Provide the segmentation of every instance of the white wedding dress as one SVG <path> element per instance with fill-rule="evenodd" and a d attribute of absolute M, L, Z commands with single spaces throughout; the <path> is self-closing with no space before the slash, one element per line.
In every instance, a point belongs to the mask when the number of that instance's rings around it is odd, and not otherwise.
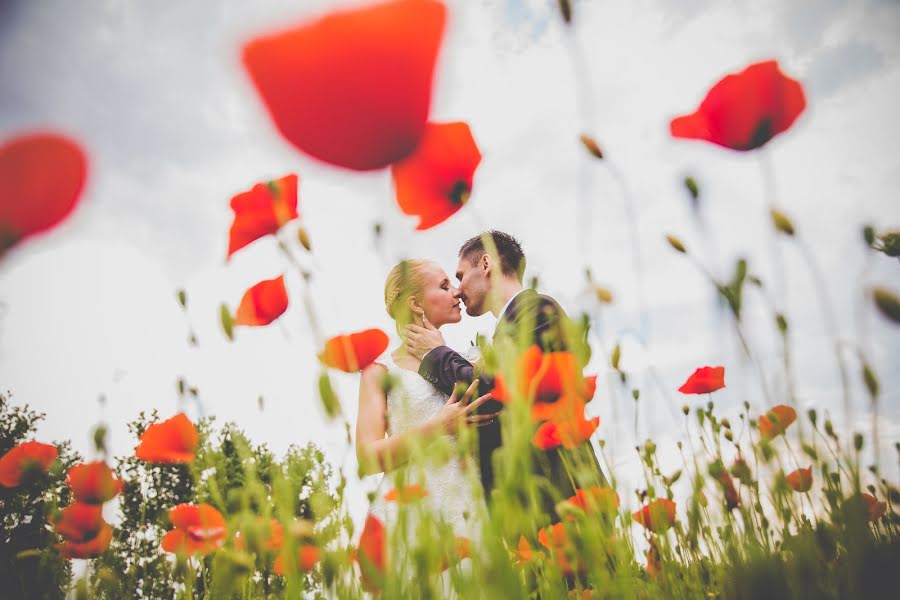
<path fill-rule="evenodd" d="M 475 542 L 479 528 L 476 524 L 484 514 L 483 500 L 477 468 L 477 461 L 470 459 L 464 464 L 456 452 L 454 438 L 448 435 L 446 439 L 450 446 L 449 460 L 441 464 L 423 462 L 421 457 L 413 456 L 409 464 L 402 467 L 403 473 L 386 473 L 382 479 L 368 512 L 383 522 L 389 531 L 397 518 L 398 505 L 397 501 L 387 501 L 384 496 L 393 489 L 398 478 L 408 484 L 418 484 L 428 492 L 422 500 L 436 518 L 451 525 L 455 536 L 464 536 Z M 393 386 L 387 396 L 387 435 L 395 435 L 415 428 L 437 415 L 448 400 L 448 396 L 437 389 L 416 372 L 398 367 L 388 352 L 377 361 L 385 366 L 398 384 Z"/>

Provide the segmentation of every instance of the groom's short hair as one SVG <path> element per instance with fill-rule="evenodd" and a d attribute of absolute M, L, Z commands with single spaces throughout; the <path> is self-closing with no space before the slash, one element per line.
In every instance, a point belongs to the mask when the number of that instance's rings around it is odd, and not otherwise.
<path fill-rule="evenodd" d="M 492 240 L 500 259 L 502 273 L 507 276 L 516 276 L 519 281 L 523 279 L 526 263 L 525 256 L 519 241 L 509 234 L 494 229 L 475 236 L 466 241 L 460 248 L 458 256 L 466 258 L 473 264 L 485 253 L 485 238 Z"/>

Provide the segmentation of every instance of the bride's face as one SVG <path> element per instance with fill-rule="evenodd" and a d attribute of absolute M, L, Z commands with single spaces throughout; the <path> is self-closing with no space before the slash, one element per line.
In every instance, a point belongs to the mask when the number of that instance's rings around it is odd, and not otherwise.
<path fill-rule="evenodd" d="M 448 276 L 436 263 L 430 263 L 423 274 L 424 285 L 419 295 L 420 305 L 429 321 L 436 327 L 449 323 L 458 323 L 461 319 L 461 310 L 458 290 L 452 285 Z"/>

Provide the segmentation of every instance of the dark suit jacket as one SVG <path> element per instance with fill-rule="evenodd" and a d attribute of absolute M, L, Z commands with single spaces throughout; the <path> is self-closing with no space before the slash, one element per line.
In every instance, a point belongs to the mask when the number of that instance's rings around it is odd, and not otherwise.
<path fill-rule="evenodd" d="M 573 340 L 571 324 L 561 306 L 551 297 L 539 294 L 531 289 L 526 289 L 516 296 L 499 319 L 493 340 L 496 348 L 502 348 L 503 342 L 519 342 L 518 347 L 536 344 L 545 352 L 571 350 L 579 341 Z M 493 378 L 477 371 L 480 365 L 475 366 L 449 347 L 442 346 L 429 351 L 420 365 L 419 374 L 443 392 L 450 394 L 457 382 L 471 382 L 476 376 L 480 379 L 479 392 L 485 393 L 493 388 Z M 563 466 L 562 455 L 573 451 L 560 448 L 544 452 L 535 450 L 534 459 L 535 472 L 547 478 L 563 499 L 576 493 Z M 490 499 L 490 495 L 494 485 L 492 454 L 502 444 L 500 424 L 497 420 L 492 424 L 479 428 L 479 464 L 486 498 Z M 605 482 L 593 449 L 588 445 L 575 450 L 589 455 L 588 460 L 593 462 L 601 482 Z M 501 403 L 491 400 L 480 406 L 479 413 L 495 413 L 503 407 Z M 555 512 L 552 498 L 547 498 L 545 508 L 555 520 Z"/>

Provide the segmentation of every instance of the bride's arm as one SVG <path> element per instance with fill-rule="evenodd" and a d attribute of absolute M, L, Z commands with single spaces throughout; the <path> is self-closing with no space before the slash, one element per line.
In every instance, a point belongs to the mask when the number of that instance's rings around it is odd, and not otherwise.
<path fill-rule="evenodd" d="M 412 430 L 386 437 L 386 400 L 381 383 L 387 369 L 381 365 L 375 364 L 362 371 L 359 398 L 359 408 L 356 426 L 356 449 L 361 475 L 367 475 L 389 471 L 407 462 L 415 438 L 426 440 L 455 430 L 465 418 L 476 424 L 480 418 L 471 413 L 488 398 L 485 397 L 469 402 L 475 386 L 470 388 L 460 401 L 453 395 L 438 415 Z"/>

